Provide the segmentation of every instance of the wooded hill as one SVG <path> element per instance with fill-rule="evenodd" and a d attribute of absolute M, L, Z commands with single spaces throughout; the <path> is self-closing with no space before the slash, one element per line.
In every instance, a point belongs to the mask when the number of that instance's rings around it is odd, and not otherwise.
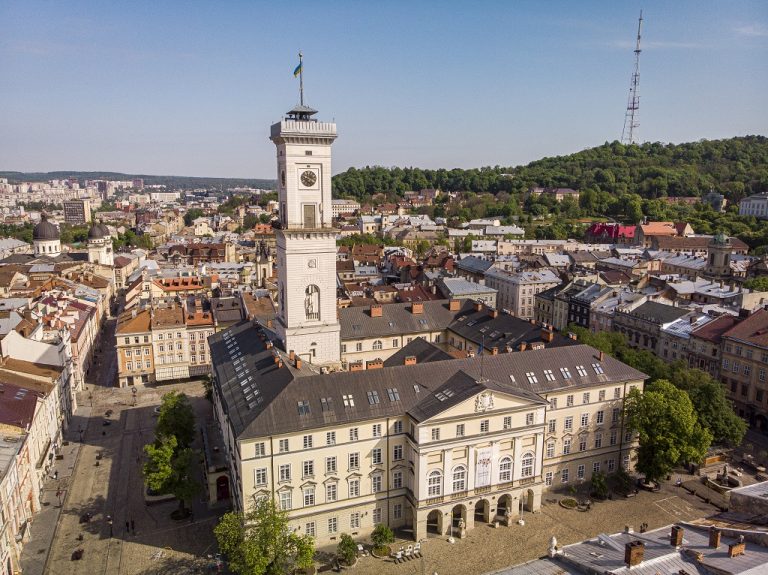
<path fill-rule="evenodd" d="M 464 170 L 368 167 L 361 169 L 351 168 L 333 178 L 334 196 L 355 198 L 366 201 L 374 194 L 382 192 L 394 197 L 407 190 L 434 188 L 452 192 L 497 193 L 522 194 L 533 186 L 574 188 L 601 203 L 599 195 L 639 194 L 644 200 L 671 196 L 699 196 L 713 190 L 724 194 L 729 201 L 735 202 L 750 194 L 768 191 L 768 138 L 761 136 L 747 136 L 727 139 L 677 144 L 648 143 L 629 146 L 614 142 L 569 155 L 541 159 L 525 166 L 513 167 L 498 166 Z"/>

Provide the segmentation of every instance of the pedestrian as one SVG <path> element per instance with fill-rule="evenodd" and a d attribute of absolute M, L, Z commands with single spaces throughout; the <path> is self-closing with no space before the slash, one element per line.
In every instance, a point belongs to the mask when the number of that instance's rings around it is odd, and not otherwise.
<path fill-rule="evenodd" d="M 135 524 L 133 519 L 131 519 L 130 522 L 131 528 L 131 530 L 135 536 L 136 533 L 135 530 Z"/>
<path fill-rule="evenodd" d="M 53 476 L 54 480 L 57 480 L 58 478 L 58 470 L 54 470 Z"/>

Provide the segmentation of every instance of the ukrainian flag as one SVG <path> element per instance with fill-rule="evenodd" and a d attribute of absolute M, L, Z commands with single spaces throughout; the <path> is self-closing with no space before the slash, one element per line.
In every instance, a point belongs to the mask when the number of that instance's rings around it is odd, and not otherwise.
<path fill-rule="evenodd" d="M 297 77 L 302 71 L 302 63 L 300 63 L 295 69 L 293 73 L 294 77 Z"/>

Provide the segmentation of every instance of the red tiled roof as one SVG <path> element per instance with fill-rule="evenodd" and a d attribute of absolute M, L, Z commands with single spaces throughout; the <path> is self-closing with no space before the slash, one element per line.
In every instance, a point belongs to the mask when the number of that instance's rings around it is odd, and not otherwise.
<path fill-rule="evenodd" d="M 745 319 L 723 334 L 723 337 L 732 338 L 751 343 L 751 344 L 763 347 L 768 347 L 768 310 L 764 309 L 760 309 Z"/>
<path fill-rule="evenodd" d="M 700 327 L 695 329 L 691 332 L 691 336 L 718 344 L 720 343 L 722 336 L 736 324 L 738 323 L 738 318 L 730 315 L 723 315 L 708 323 Z"/>

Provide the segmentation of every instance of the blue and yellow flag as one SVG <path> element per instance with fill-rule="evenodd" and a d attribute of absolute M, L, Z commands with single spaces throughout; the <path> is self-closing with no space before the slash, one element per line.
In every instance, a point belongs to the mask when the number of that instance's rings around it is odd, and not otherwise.
<path fill-rule="evenodd" d="M 302 63 L 300 63 L 295 69 L 293 74 L 295 78 L 296 77 L 299 76 L 299 75 L 302 71 Z"/>

